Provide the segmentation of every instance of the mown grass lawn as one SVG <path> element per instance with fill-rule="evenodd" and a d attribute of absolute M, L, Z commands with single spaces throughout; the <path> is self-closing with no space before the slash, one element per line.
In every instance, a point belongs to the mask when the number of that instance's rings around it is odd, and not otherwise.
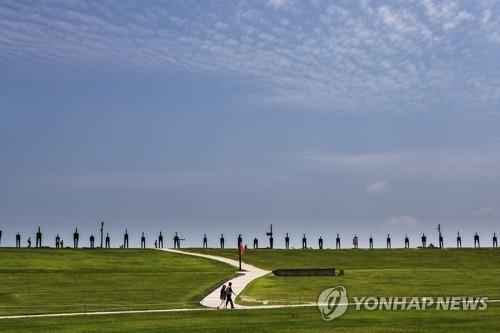
<path fill-rule="evenodd" d="M 234 268 L 211 260 L 153 250 L 93 249 L 4 249 L 0 250 L 0 315 L 93 311 L 110 310 L 180 308 L 197 307 L 201 297 L 234 274 Z"/>
<path fill-rule="evenodd" d="M 349 333 L 357 332 L 370 333 L 433 333 L 442 332 L 465 333 L 487 333 L 500 332 L 500 305 L 492 304 L 487 310 L 474 312 L 429 310 L 423 311 L 355 311 L 351 306 L 342 317 L 329 322 L 323 321 L 318 310 L 314 308 L 297 308 L 264 310 L 206 311 L 179 313 L 123 315 L 88 317 L 48 318 L 8 320 L 0 321 L 0 332 L 19 333 L 55 333 L 70 332 L 74 333 L 91 332 L 132 332 L 145 333 L 158 332 L 181 333 L 225 333 L 233 332 L 248 333 L 285 332 L 304 333 L 324 333 L 328 332 Z"/>
<path fill-rule="evenodd" d="M 264 302 L 271 304 L 297 304 L 315 302 L 321 291 L 332 286 L 344 286 L 347 290 L 349 297 L 376 296 L 422 297 L 431 296 L 486 296 L 492 299 L 500 299 L 500 249 L 457 249 L 441 250 L 434 249 L 418 250 L 414 249 L 408 250 L 337 250 L 246 250 L 244 261 L 257 266 L 271 270 L 281 268 L 327 268 L 332 267 L 345 270 L 345 276 L 327 277 L 278 277 L 271 274 L 253 282 L 238 299 L 241 304 L 260 304 Z M 237 259 L 237 250 L 211 250 L 191 249 L 192 251 L 209 253 Z"/>

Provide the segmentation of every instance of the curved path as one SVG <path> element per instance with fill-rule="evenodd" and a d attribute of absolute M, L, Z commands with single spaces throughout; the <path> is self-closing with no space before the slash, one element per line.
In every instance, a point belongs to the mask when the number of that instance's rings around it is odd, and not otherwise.
<path fill-rule="evenodd" d="M 246 286 L 254 280 L 272 272 L 270 272 L 242 262 L 242 271 L 238 271 L 241 275 L 225 282 L 226 286 L 230 282 L 232 282 L 233 291 L 237 294 L 234 299 L 243 291 Z M 235 267 L 239 269 L 239 261 L 217 256 L 209 255 L 170 249 L 161 249 L 161 250 L 173 253 L 188 255 L 210 259 L 225 263 Z M 219 287 L 201 300 L 200 304 L 206 307 L 215 308 L 220 304 L 220 287 Z M 235 308 L 250 308 L 247 306 L 239 305 L 235 303 Z M 256 308 L 252 306 L 251 308 Z"/>
<path fill-rule="evenodd" d="M 219 297 L 220 288 L 219 287 L 208 295 L 199 302 L 206 308 L 189 308 L 167 309 L 137 310 L 111 311 L 82 312 L 66 313 L 39 314 L 29 315 L 12 315 L 0 316 L 0 320 L 5 319 L 39 318 L 50 317 L 96 316 L 103 315 L 137 314 L 144 313 L 162 313 L 177 312 L 200 311 L 209 311 L 215 309 L 220 302 Z M 269 272 L 248 264 L 242 263 L 242 268 L 241 275 L 226 282 L 232 281 L 234 290 L 237 295 L 242 292 L 245 287 L 252 281 L 271 272 Z M 222 262 L 233 266 L 239 268 L 238 261 L 222 257 L 181 251 L 170 249 L 161 249 L 161 250 L 174 253 L 201 257 Z M 307 304 L 281 305 L 268 305 L 244 306 L 235 304 L 236 309 L 264 309 L 300 307 L 317 306 L 316 302 Z M 500 303 L 500 300 L 488 300 L 487 303 Z M 356 305 L 356 303 L 350 302 L 346 305 Z M 409 303 L 407 302 L 399 302 L 402 303 Z"/>

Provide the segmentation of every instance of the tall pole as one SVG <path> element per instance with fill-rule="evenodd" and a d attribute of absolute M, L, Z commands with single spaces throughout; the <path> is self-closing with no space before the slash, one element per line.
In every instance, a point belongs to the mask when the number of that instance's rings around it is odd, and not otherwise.
<path fill-rule="evenodd" d="M 238 246 L 239 258 L 239 269 L 241 272 L 242 268 L 242 262 L 241 249 L 242 245 L 241 242 Z"/>
<path fill-rule="evenodd" d="M 104 221 L 101 221 L 101 230 L 100 228 L 101 236 L 100 243 L 100 247 L 103 248 L 103 231 Z"/>

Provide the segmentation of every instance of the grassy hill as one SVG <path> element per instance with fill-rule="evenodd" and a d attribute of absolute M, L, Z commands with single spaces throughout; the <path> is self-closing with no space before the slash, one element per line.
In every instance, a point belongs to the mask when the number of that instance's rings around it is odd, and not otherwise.
<path fill-rule="evenodd" d="M 196 307 L 201 296 L 210 291 L 217 285 L 234 274 L 234 269 L 227 265 L 210 260 L 153 250 L 128 250 L 112 249 L 108 250 L 70 249 L 0 249 L 0 315 L 111 310 L 174 308 Z"/>
<path fill-rule="evenodd" d="M 345 270 L 345 275 L 336 277 L 278 277 L 271 274 L 252 283 L 240 297 L 239 301 L 243 304 L 299 304 L 315 302 L 322 290 L 335 286 L 345 286 L 349 296 L 397 296 L 401 297 L 452 296 L 487 296 L 491 299 L 500 299 L 500 249 L 458 249 L 440 250 L 436 249 L 360 250 L 270 250 L 262 249 L 260 250 L 247 250 L 244 256 L 244 261 L 257 266 L 271 270 L 281 268 L 327 268 L 332 267 Z M 219 255 L 237 259 L 237 250 L 191 249 L 193 251 Z"/>

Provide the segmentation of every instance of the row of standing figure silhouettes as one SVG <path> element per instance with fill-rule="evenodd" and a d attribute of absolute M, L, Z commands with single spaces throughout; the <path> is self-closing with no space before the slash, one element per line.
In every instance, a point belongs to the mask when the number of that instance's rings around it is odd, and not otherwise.
<path fill-rule="evenodd" d="M 164 248 L 163 233 L 160 231 L 158 238 L 154 242 L 154 248 Z M 77 228 L 73 234 L 73 248 L 79 248 L 80 235 Z M 438 248 L 444 248 L 444 238 L 441 231 L 441 226 L 438 224 Z M 111 245 L 109 233 L 107 233 L 103 243 L 103 236 L 101 235 L 101 247 L 110 248 Z M 42 233 L 39 226 L 36 236 L 35 247 L 42 247 Z M 184 239 L 179 237 L 177 231 L 173 238 L 174 248 L 181 248 L 181 243 Z M 119 247 L 129 248 L 129 236 L 127 228 L 123 236 L 123 244 Z M 64 248 L 64 242 L 60 237 L 58 233 L 55 238 L 55 248 Z M 475 232 L 474 239 L 474 248 L 480 248 L 480 236 Z M 462 248 L 462 238 L 459 231 L 457 233 L 456 244 L 457 248 Z M 335 249 L 341 249 L 341 236 L 337 233 L 335 244 Z M 424 232 L 421 237 L 421 247 L 427 247 L 427 237 Z M 146 248 L 146 238 L 143 231 L 140 241 L 141 248 Z M 272 226 L 271 231 L 266 234 L 269 238 L 269 248 L 273 248 Z M 390 233 L 388 234 L 386 240 L 386 249 L 392 249 Z M 290 238 L 288 233 L 286 233 L 285 240 L 285 248 L 290 249 Z M 404 237 L 404 248 L 410 248 L 410 241 L 408 235 Z M 307 239 L 305 233 L 302 238 L 302 249 L 307 249 Z M 16 235 L 16 247 L 21 247 L 21 236 L 18 232 Z M 225 249 L 225 239 L 223 234 L 220 235 L 220 248 Z M 357 249 L 359 245 L 359 241 L 356 234 L 353 239 L 353 248 Z M 89 238 L 90 244 L 90 248 L 95 248 L 95 238 L 93 234 Z M 318 248 L 323 249 L 324 245 L 324 241 L 321 235 L 318 239 Z M 497 233 L 493 233 L 493 247 L 498 247 Z M 253 240 L 253 249 L 259 248 L 259 242 L 257 236 Z M 208 248 L 208 240 L 206 234 L 204 234 L 203 241 L 203 248 Z M 373 250 L 373 236 L 369 237 L 369 248 Z M 30 236 L 27 240 L 27 247 L 32 247 L 32 241 Z M 242 237 L 240 233 L 237 243 L 238 247 L 242 242 Z M 0 246 L 2 234 L 0 230 Z M 431 243 L 428 247 L 435 247 Z"/>
<path fill-rule="evenodd" d="M 77 228 L 73 234 L 73 248 L 79 248 L 80 234 Z M 103 245 L 103 238 L 101 235 L 101 246 L 99 247 L 110 248 L 111 244 L 109 233 L 106 233 L 106 238 L 105 236 Z M 41 229 L 39 226 L 36 235 L 36 240 L 35 247 L 42 247 L 42 234 Z M 179 237 L 177 231 L 173 239 L 174 244 L 174 248 L 181 248 L 181 241 L 184 241 L 185 239 Z M 128 231 L 126 228 L 123 238 L 123 244 L 119 247 L 125 248 L 129 248 L 129 236 Z M 64 248 L 64 240 L 56 233 L 55 242 L 55 248 Z M 158 239 L 154 241 L 155 248 L 160 247 L 162 248 L 164 245 L 162 232 L 160 231 Z M 96 248 L 95 241 L 95 236 L 91 233 L 89 240 L 90 248 Z M 16 248 L 21 248 L 21 237 L 20 233 L 16 233 Z M 146 238 L 144 232 L 142 232 L 141 239 L 141 248 L 146 248 Z M 27 242 L 27 247 L 30 248 L 32 247 L 32 241 L 31 237 L 28 237 Z M 2 234 L 0 230 L 0 246 L 1 244 L 1 238 Z"/>

